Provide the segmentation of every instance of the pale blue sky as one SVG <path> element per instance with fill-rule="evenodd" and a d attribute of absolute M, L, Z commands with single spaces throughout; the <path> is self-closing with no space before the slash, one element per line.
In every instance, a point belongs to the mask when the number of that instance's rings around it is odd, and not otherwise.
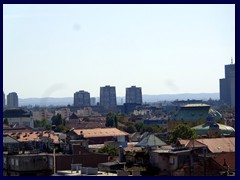
<path fill-rule="evenodd" d="M 230 63 L 232 56 L 235 63 L 235 5 L 227 4 L 217 5 L 114 5 L 20 5 L 3 4 L 3 89 L 6 94 L 13 91 L 17 92 L 20 98 L 39 97 L 71 97 L 77 90 L 84 90 L 90 92 L 91 96 L 99 96 L 100 86 L 111 85 L 116 87 L 117 96 L 125 96 L 125 88 L 134 85 L 142 87 L 143 94 L 205 93 L 219 92 L 219 79 L 224 77 L 224 65 Z"/>

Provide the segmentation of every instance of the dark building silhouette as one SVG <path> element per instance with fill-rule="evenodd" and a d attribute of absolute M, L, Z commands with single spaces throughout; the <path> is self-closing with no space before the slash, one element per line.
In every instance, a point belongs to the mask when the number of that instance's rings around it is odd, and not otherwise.
<path fill-rule="evenodd" d="M 75 92 L 74 95 L 74 106 L 81 107 L 90 106 L 90 93 L 82 90 L 81 91 Z"/>
<path fill-rule="evenodd" d="M 5 95 L 3 91 L 3 109 L 5 106 Z"/>
<path fill-rule="evenodd" d="M 7 107 L 10 108 L 17 108 L 18 106 L 18 96 L 16 92 L 12 92 L 8 94 L 7 97 Z"/>
<path fill-rule="evenodd" d="M 225 65 L 225 78 L 221 79 L 220 80 L 220 100 L 232 107 L 235 107 L 235 64 L 231 63 L 233 64 Z"/>
<path fill-rule="evenodd" d="M 117 107 L 116 96 L 116 91 L 114 86 L 107 86 L 103 87 L 100 87 L 100 106 L 104 106 L 103 107 L 105 111 L 110 111 L 115 112 Z"/>
<path fill-rule="evenodd" d="M 126 103 L 131 103 L 142 104 L 142 94 L 141 87 L 131 86 L 130 88 L 126 88 Z"/>

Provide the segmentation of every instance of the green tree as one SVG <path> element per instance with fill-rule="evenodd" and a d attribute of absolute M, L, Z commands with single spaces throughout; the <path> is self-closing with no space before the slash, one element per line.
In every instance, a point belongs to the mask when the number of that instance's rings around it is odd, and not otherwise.
<path fill-rule="evenodd" d="M 51 125 L 49 124 L 47 119 L 42 119 L 44 120 L 35 120 L 34 122 L 34 126 L 35 128 L 42 127 L 47 130 L 50 130 L 51 129 Z"/>
<path fill-rule="evenodd" d="M 113 127 L 113 123 L 114 117 L 113 115 L 115 115 L 111 112 L 107 114 L 106 119 L 106 125 L 105 123 L 106 127 Z"/>
<path fill-rule="evenodd" d="M 137 131 L 140 132 L 142 129 L 144 124 L 140 122 L 139 123 L 135 123 L 134 125 Z"/>
<path fill-rule="evenodd" d="M 163 132 L 164 128 L 160 126 L 157 124 L 153 124 L 152 126 L 154 134 L 155 133 L 159 133 Z"/>
<path fill-rule="evenodd" d="M 39 127 L 43 127 L 41 125 L 41 121 L 39 120 L 34 120 L 34 126 L 35 128 Z"/>
<path fill-rule="evenodd" d="M 148 132 L 153 133 L 154 131 L 154 127 L 153 129 L 152 125 L 143 125 L 142 132 Z"/>
<path fill-rule="evenodd" d="M 176 143 L 178 139 L 193 139 L 197 138 L 197 136 L 195 130 L 191 129 L 188 125 L 181 124 L 177 126 L 170 135 L 170 142 L 172 143 Z"/>
<path fill-rule="evenodd" d="M 49 124 L 48 123 L 45 127 L 46 130 L 51 130 L 51 125 Z"/>
<path fill-rule="evenodd" d="M 118 125 L 118 119 L 116 115 L 113 113 L 111 112 L 107 114 L 106 121 L 106 125 L 105 123 L 106 127 L 116 127 L 117 129 Z"/>
<path fill-rule="evenodd" d="M 9 125 L 8 119 L 6 117 L 4 120 L 4 124 L 7 125 Z"/>
<path fill-rule="evenodd" d="M 58 114 L 56 115 L 51 118 L 52 122 L 52 125 L 57 125 L 55 126 L 62 125 L 63 124 L 63 120 L 61 116 L 61 114 Z"/>
<path fill-rule="evenodd" d="M 62 124 L 60 125 L 58 125 L 55 131 L 59 132 L 66 133 L 70 128 L 67 127 Z"/>
<path fill-rule="evenodd" d="M 121 114 L 117 116 L 118 120 L 120 123 L 124 123 L 125 121 L 126 114 L 125 116 L 125 114 Z"/>
<path fill-rule="evenodd" d="M 118 128 L 116 127 L 118 127 L 118 119 L 116 115 L 114 117 L 114 127 Z"/>
<path fill-rule="evenodd" d="M 42 127 L 45 127 L 49 125 L 48 122 L 48 120 L 46 119 L 44 119 L 40 122 L 42 123 Z"/>
<path fill-rule="evenodd" d="M 100 153 L 106 153 L 110 155 L 114 156 L 118 155 L 118 148 L 114 146 L 105 145 L 105 146 L 97 151 Z"/>
<path fill-rule="evenodd" d="M 130 124 L 131 125 L 129 125 L 125 128 L 124 129 L 125 131 L 131 134 L 137 131 L 136 127 L 135 126 Z"/>

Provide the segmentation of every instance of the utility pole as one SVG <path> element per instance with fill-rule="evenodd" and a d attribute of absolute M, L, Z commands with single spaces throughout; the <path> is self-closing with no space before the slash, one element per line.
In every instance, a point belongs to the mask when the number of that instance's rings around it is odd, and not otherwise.
<path fill-rule="evenodd" d="M 204 176 L 206 176 L 206 153 L 207 149 L 205 148 L 203 149 L 204 153 Z"/>
<path fill-rule="evenodd" d="M 56 160 L 55 147 L 53 150 L 53 172 L 55 175 L 56 171 Z"/>

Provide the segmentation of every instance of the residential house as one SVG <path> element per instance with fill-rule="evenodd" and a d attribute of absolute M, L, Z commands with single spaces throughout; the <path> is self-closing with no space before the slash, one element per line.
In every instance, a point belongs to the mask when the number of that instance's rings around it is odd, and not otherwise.
<path fill-rule="evenodd" d="M 9 155 L 10 154 L 18 153 L 20 149 L 20 142 L 14 138 L 7 134 L 3 134 L 3 151 L 7 151 Z"/>
<path fill-rule="evenodd" d="M 32 114 L 30 111 L 27 111 L 19 108 L 9 109 L 4 110 L 3 115 L 3 120 L 6 119 L 8 120 L 8 124 L 12 126 L 19 127 L 29 127 L 34 128 L 34 124 Z"/>
<path fill-rule="evenodd" d="M 105 141 L 115 141 L 119 143 L 119 145 L 121 145 L 125 146 L 129 139 L 129 134 L 125 132 L 121 131 L 116 128 L 96 128 L 92 129 L 74 129 L 70 130 L 67 134 L 70 140 L 75 140 L 83 138 L 88 140 L 89 142 L 89 144 L 104 144 Z"/>
<path fill-rule="evenodd" d="M 24 151 L 26 150 L 31 151 L 41 152 L 42 151 L 52 151 L 54 147 L 58 146 L 60 149 L 63 142 L 62 141 L 59 137 L 58 135 L 54 134 L 54 132 L 52 131 L 27 131 L 20 131 L 12 130 L 14 131 L 8 130 L 3 132 L 6 135 L 12 136 L 11 137 L 16 139 L 19 143 L 20 142 L 21 149 Z"/>

